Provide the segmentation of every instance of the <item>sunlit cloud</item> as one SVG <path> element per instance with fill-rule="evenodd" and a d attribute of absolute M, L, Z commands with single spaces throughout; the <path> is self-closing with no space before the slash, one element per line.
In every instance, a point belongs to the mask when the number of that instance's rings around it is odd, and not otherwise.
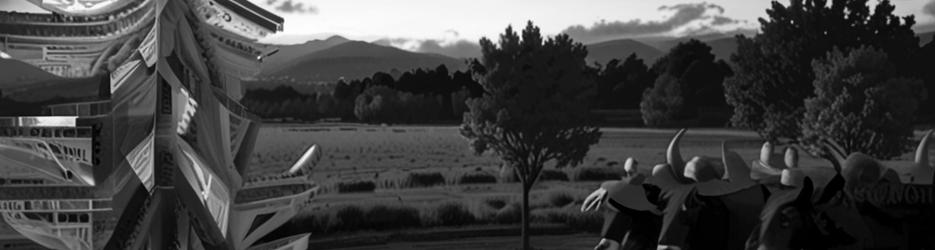
<path fill-rule="evenodd" d="M 639 19 L 634 19 L 627 21 L 610 21 L 602 20 L 589 27 L 581 25 L 576 25 L 569 27 L 563 31 L 577 41 L 586 43 L 590 43 L 605 40 L 652 35 L 664 35 L 682 30 L 694 33 L 701 31 L 716 31 L 723 27 L 743 24 L 743 21 L 724 16 L 724 8 L 717 4 L 702 2 L 700 3 L 689 3 L 660 6 L 657 10 L 663 12 L 672 12 L 670 16 L 658 21 L 650 21 Z"/>

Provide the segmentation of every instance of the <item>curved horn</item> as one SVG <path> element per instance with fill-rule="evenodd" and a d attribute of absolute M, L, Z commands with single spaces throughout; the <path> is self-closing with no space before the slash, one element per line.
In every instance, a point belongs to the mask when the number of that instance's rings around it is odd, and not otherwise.
<path fill-rule="evenodd" d="M 733 183 L 746 183 L 753 182 L 751 175 L 751 170 L 740 155 L 734 151 L 728 148 L 728 142 L 724 141 L 722 144 L 722 158 L 724 169 L 724 178 Z"/>
<path fill-rule="evenodd" d="M 670 142 L 669 146 L 667 150 L 667 163 L 672 166 L 682 167 L 685 163 L 681 155 L 678 144 L 682 136 L 683 136 L 687 129 L 683 128 L 678 131 L 673 137 Z"/>
<path fill-rule="evenodd" d="M 767 141 L 763 143 L 760 154 L 760 161 L 766 164 L 771 164 L 770 159 L 774 150 L 773 151 L 774 148 L 771 142 Z"/>
<path fill-rule="evenodd" d="M 796 148 L 792 147 L 786 147 L 785 152 L 785 163 L 788 168 L 796 168 L 798 165 L 799 160 L 798 151 Z"/>
<path fill-rule="evenodd" d="M 929 140 L 934 130 L 929 129 L 925 134 L 921 140 L 917 148 L 915 158 L 915 163 L 922 166 L 930 166 L 929 162 L 929 158 L 928 149 Z"/>
<path fill-rule="evenodd" d="M 637 168 L 638 162 L 632 157 L 628 157 L 625 163 L 624 168 L 624 169 L 628 176 L 633 176 L 638 173 L 638 169 Z"/>

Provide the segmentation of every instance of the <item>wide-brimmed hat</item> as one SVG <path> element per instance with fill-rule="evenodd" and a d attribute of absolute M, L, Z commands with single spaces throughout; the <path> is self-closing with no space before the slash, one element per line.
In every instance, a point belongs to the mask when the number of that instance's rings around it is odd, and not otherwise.
<path fill-rule="evenodd" d="M 738 153 L 727 149 L 726 143 L 722 143 L 722 158 L 720 162 L 715 159 L 702 157 L 696 157 L 686 165 L 685 173 L 686 177 L 693 176 L 697 183 L 695 183 L 698 193 L 707 196 L 719 196 L 734 193 L 751 187 L 757 184 L 750 178 L 750 171 L 744 163 L 744 161 Z"/>
<path fill-rule="evenodd" d="M 612 200 L 622 206 L 633 210 L 653 212 L 657 214 L 661 213 L 655 204 L 651 203 L 647 197 L 646 191 L 643 185 L 647 178 L 646 176 L 640 173 L 636 173 L 636 174 L 624 176 L 620 181 L 608 182 L 601 186 L 606 189 L 608 199 Z"/>

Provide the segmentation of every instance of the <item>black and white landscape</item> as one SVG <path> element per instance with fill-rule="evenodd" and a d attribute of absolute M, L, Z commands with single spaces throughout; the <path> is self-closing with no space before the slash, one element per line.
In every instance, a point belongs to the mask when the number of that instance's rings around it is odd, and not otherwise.
<path fill-rule="evenodd" d="M 931 159 L 935 118 L 935 0 L 635 1 L 546 1 L 128 0 L 0 1 L 0 249 L 756 249 L 935 249 L 935 162 Z"/>

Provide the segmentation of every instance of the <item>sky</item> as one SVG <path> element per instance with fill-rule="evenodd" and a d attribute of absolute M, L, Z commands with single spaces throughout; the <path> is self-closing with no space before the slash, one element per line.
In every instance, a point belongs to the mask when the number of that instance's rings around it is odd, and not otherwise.
<path fill-rule="evenodd" d="M 604 40 L 628 36 L 647 35 L 651 32 L 680 35 L 711 29 L 725 31 L 741 28 L 755 30 L 758 26 L 757 18 L 766 16 L 765 10 L 772 4 L 767 0 L 709 0 L 707 2 L 688 0 L 454 0 L 249 0 L 286 18 L 284 31 L 264 40 L 269 42 L 294 43 L 313 38 L 321 39 L 335 33 L 356 40 L 436 40 L 442 43 L 451 43 L 461 39 L 475 42 L 481 37 L 495 38 L 508 25 L 522 28 L 529 19 L 546 34 L 556 34 L 564 31 L 581 40 Z M 898 15 L 915 15 L 918 23 L 935 23 L 935 0 L 893 0 Z M 877 0 L 869 0 L 874 5 Z"/>
<path fill-rule="evenodd" d="M 266 43 L 291 44 L 338 35 L 351 39 L 369 41 L 411 50 L 455 49 L 459 46 L 469 47 L 481 37 L 496 38 L 509 24 L 520 30 L 530 19 L 546 35 L 568 33 L 574 40 L 586 43 L 623 38 L 666 35 L 674 36 L 743 30 L 754 32 L 758 26 L 757 18 L 766 16 L 765 10 L 772 4 L 766 0 L 500 0 L 248 0 L 285 18 L 284 31 L 260 40 Z M 914 15 L 920 29 L 927 31 L 935 28 L 935 0 L 891 0 L 899 16 Z M 0 10 L 34 11 L 38 9 L 24 0 L 0 0 Z M 789 0 L 780 0 L 784 5 Z M 878 0 L 870 0 L 871 5 Z"/>

